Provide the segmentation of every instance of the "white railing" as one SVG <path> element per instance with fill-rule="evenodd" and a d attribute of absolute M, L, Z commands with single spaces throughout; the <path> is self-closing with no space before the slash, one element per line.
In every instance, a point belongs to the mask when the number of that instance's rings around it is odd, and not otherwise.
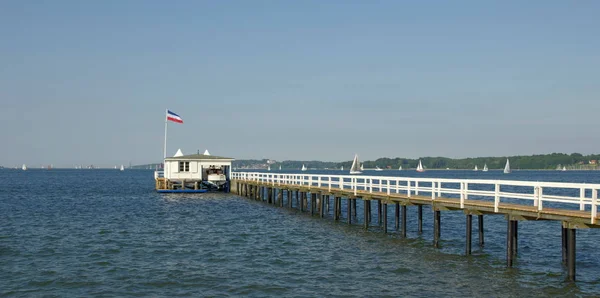
<path fill-rule="evenodd" d="M 158 170 L 154 172 L 154 177 L 155 179 L 160 178 L 164 178 L 164 171 L 160 170 L 160 171 Z"/>
<path fill-rule="evenodd" d="M 353 191 L 356 196 L 358 191 L 375 192 L 390 194 L 405 194 L 408 198 L 413 195 L 430 196 L 433 201 L 440 197 L 459 198 L 462 209 L 466 200 L 494 200 L 494 211 L 498 212 L 501 201 L 508 203 L 532 204 L 537 207 L 537 211 L 542 211 L 546 203 L 553 204 L 559 208 L 571 210 L 570 206 L 577 206 L 580 211 L 590 210 L 591 224 L 596 224 L 598 201 L 598 192 L 600 184 L 518 181 L 432 178 L 394 177 L 375 176 L 325 175 L 295 174 L 252 172 L 231 172 L 232 179 L 257 181 L 274 185 L 289 184 L 310 187 L 324 187 L 330 191 L 336 189 Z"/>

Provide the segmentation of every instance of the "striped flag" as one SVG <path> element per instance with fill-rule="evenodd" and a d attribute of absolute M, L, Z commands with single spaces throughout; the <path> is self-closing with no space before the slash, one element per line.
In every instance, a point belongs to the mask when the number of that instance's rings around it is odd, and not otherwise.
<path fill-rule="evenodd" d="M 172 121 L 178 123 L 183 123 L 183 122 L 182 118 L 178 115 L 169 110 L 167 110 L 167 120 Z"/>

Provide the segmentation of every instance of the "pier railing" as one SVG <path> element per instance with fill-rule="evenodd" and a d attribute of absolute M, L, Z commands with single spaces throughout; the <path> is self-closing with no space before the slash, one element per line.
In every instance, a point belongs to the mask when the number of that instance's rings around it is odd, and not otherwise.
<path fill-rule="evenodd" d="M 310 188 L 314 187 L 325 188 L 331 191 L 339 190 L 350 191 L 359 196 L 365 193 L 384 194 L 402 194 L 408 197 L 415 196 L 430 196 L 433 201 L 440 197 L 460 199 L 460 208 L 464 208 L 465 201 L 473 200 L 494 201 L 494 211 L 497 212 L 501 202 L 536 206 L 538 211 L 542 211 L 546 203 L 554 208 L 571 209 L 590 212 L 591 223 L 596 224 L 598 204 L 598 192 L 600 184 L 525 181 L 429 178 L 370 176 L 294 174 L 278 173 L 250 172 L 232 172 L 232 179 L 255 181 L 274 185 L 296 185 Z"/>

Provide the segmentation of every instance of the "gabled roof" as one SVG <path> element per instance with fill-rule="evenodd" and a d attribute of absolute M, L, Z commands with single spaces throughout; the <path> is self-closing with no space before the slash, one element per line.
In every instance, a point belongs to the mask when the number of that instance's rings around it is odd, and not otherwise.
<path fill-rule="evenodd" d="M 234 158 L 224 157 L 211 155 L 199 154 L 193 154 L 189 155 L 185 155 L 177 157 L 168 157 L 164 160 L 234 160 Z"/>

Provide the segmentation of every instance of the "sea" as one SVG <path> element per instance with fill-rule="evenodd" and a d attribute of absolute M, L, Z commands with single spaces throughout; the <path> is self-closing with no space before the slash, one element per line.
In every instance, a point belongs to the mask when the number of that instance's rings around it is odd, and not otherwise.
<path fill-rule="evenodd" d="M 0 177 L 0 297 L 117 297 L 135 296 L 168 297 L 419 297 L 585 297 L 600 296 L 600 229 L 582 229 L 577 231 L 577 282 L 568 282 L 561 256 L 561 224 L 553 221 L 527 221 L 519 223 L 519 252 L 513 268 L 506 268 L 506 221 L 503 215 L 485 215 L 485 246 L 478 247 L 476 216 L 473 225 L 473 255 L 464 256 L 465 216 L 461 211 L 442 211 L 441 249 L 432 246 L 433 212 L 424 206 L 423 234 L 417 232 L 416 207 L 408 207 L 408 237 L 404 240 L 393 227 L 394 207 L 390 205 L 387 235 L 375 221 L 367 231 L 361 224 L 322 218 L 294 209 L 282 208 L 227 193 L 189 194 L 159 194 L 154 191 L 153 171 L 147 170 L 91 170 L 81 169 L 23 170 L 1 169 Z M 424 173 L 386 170 L 369 175 L 571 182 L 600 183 L 600 171 L 515 171 L 508 175 L 492 170 L 486 173 L 469 171 L 428 171 Z M 303 173 L 341 174 L 341 171 L 309 171 Z"/>

